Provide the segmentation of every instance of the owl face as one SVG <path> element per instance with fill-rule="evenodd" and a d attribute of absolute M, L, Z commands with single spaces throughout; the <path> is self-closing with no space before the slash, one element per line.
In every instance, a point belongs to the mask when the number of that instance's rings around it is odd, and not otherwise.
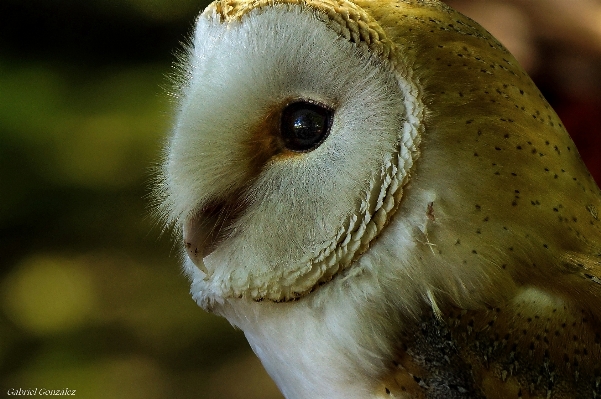
<path fill-rule="evenodd" d="M 382 32 L 368 26 L 371 18 L 359 11 L 341 23 L 328 16 L 328 8 L 294 4 L 281 4 L 249 10 L 226 10 L 224 4 L 214 3 L 198 18 L 191 48 L 182 68 L 185 72 L 179 84 L 178 110 L 163 169 L 162 213 L 182 230 L 187 254 L 185 269 L 193 280 L 197 301 L 205 308 L 224 298 L 246 297 L 256 300 L 287 301 L 302 297 L 339 274 L 345 273 L 382 231 L 398 205 L 410 169 L 417 155 L 421 109 L 416 90 L 401 72 L 405 68 L 387 57 L 392 45 Z"/>

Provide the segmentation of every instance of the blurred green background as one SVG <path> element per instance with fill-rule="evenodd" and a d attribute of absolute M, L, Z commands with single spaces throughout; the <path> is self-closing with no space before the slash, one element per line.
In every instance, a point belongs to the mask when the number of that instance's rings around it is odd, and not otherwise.
<path fill-rule="evenodd" d="M 76 389 L 80 398 L 277 398 L 281 397 L 248 347 L 241 332 L 234 330 L 226 321 L 201 311 L 189 297 L 187 280 L 181 274 L 178 259 L 179 249 L 156 223 L 149 211 L 150 171 L 160 159 L 161 147 L 170 126 L 171 107 L 165 89 L 176 51 L 191 29 L 195 16 L 209 2 L 189 0 L 26 0 L 1 0 L 0 5 L 0 303 L 0 394 L 5 396 L 8 388 Z M 599 52 L 580 49 L 568 41 L 558 46 L 555 40 L 536 35 L 533 42 L 545 64 L 570 57 L 589 62 L 596 80 L 582 72 L 588 83 L 590 115 L 599 120 Z M 545 68 L 532 70 L 543 90 L 558 108 L 567 109 L 561 116 L 570 120 L 572 109 L 582 113 L 581 95 L 567 102 L 561 79 L 566 73 Z M 585 150 L 593 149 L 588 165 L 599 166 L 598 126 L 584 123 Z M 583 116 L 573 118 L 582 125 Z"/>

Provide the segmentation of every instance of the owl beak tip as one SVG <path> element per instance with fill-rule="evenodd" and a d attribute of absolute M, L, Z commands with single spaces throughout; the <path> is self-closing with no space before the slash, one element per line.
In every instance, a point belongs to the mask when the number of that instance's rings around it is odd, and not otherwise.
<path fill-rule="evenodd" d="M 190 259 L 201 271 L 207 275 L 209 275 L 208 269 L 205 266 L 202 254 L 202 250 L 195 245 L 191 242 L 185 240 L 184 242 L 185 244 L 187 255 Z"/>

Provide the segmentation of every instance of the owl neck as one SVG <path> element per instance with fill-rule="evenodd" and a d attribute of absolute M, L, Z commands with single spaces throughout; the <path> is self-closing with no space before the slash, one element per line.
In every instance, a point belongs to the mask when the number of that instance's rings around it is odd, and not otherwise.
<path fill-rule="evenodd" d="M 378 382 L 390 367 L 390 361 L 394 356 L 398 335 L 398 326 L 403 324 L 390 310 L 380 304 L 387 302 L 373 278 L 366 273 L 362 275 L 346 276 L 353 279 L 352 285 L 342 277 L 333 280 L 310 295 L 298 301 L 286 303 L 252 302 L 240 300 L 227 301 L 218 311 L 232 323 L 243 330 L 252 348 L 287 399 L 343 398 L 348 399 L 373 397 Z"/>

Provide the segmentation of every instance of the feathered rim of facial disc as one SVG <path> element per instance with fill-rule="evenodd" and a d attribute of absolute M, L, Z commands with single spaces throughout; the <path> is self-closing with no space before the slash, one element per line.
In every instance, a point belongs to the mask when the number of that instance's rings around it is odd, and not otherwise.
<path fill-rule="evenodd" d="M 240 21 L 245 15 L 254 10 L 258 10 L 265 7 L 272 7 L 278 5 L 285 5 L 307 7 L 318 12 L 318 16 L 323 16 L 323 21 L 341 37 L 361 47 L 365 46 L 373 53 L 378 54 L 382 59 L 392 61 L 394 43 L 388 39 L 382 27 L 375 20 L 356 4 L 346 0 L 219 0 L 212 2 L 198 18 L 203 18 L 219 16 L 221 22 L 226 23 L 233 21 Z"/>

